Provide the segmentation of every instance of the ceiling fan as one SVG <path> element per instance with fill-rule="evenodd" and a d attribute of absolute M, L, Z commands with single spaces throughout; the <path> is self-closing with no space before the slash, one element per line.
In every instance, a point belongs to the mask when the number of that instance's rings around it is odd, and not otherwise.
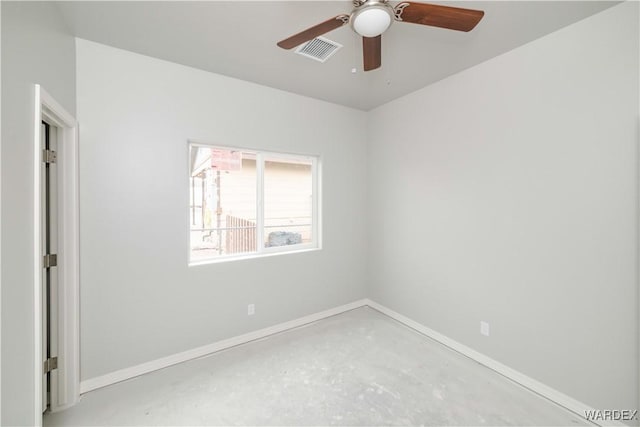
<path fill-rule="evenodd" d="M 292 36 L 277 43 L 278 46 L 284 49 L 291 49 L 326 33 L 350 23 L 353 30 L 363 37 L 363 47 L 364 71 L 374 70 L 381 66 L 381 35 L 387 30 L 394 20 L 400 22 L 406 22 L 467 32 L 474 28 L 484 15 L 484 11 L 415 2 L 401 2 L 394 7 L 389 4 L 387 0 L 353 0 L 354 10 L 349 14 L 341 14 Z"/>

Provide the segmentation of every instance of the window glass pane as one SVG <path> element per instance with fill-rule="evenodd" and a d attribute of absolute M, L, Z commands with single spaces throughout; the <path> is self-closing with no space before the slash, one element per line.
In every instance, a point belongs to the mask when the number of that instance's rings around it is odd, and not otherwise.
<path fill-rule="evenodd" d="M 238 254 L 257 251 L 256 212 L 257 201 L 256 192 L 256 153 L 192 145 L 190 151 L 191 166 L 190 175 L 190 215 L 191 231 L 190 235 L 191 261 L 196 261 L 214 258 L 221 255 Z"/>
<path fill-rule="evenodd" d="M 295 159 L 270 155 L 266 155 L 264 166 L 264 229 L 265 247 L 274 247 L 312 242 L 312 214 L 313 208 L 312 161 L 305 159 Z"/>

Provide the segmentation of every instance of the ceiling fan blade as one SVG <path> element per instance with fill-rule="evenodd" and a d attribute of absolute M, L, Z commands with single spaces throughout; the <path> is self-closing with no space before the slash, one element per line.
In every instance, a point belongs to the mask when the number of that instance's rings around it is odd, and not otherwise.
<path fill-rule="evenodd" d="M 349 15 L 342 14 L 330 19 L 281 41 L 276 44 L 283 49 L 291 49 L 299 45 L 342 26 L 349 22 Z"/>
<path fill-rule="evenodd" d="M 401 22 L 407 22 L 461 31 L 467 32 L 473 29 L 484 16 L 484 11 L 421 3 L 413 2 L 402 2 L 395 7 L 397 19 Z"/>
<path fill-rule="evenodd" d="M 364 71 L 368 71 L 376 69 L 381 66 L 381 35 L 374 37 L 363 37 L 363 51 L 364 67 Z"/>

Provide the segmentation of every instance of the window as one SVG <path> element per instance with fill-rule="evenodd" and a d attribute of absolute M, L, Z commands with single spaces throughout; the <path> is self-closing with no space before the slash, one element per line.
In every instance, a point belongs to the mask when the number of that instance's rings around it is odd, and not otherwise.
<path fill-rule="evenodd" d="M 190 232 L 190 263 L 198 263 L 214 260 L 315 248 L 319 248 L 318 223 L 318 161 L 317 157 L 274 153 L 191 143 L 190 148 L 190 205 L 189 210 Z"/>

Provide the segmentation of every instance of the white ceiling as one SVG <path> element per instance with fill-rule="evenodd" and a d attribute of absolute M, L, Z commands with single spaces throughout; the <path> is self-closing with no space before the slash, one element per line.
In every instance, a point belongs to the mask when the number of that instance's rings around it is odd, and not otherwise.
<path fill-rule="evenodd" d="M 406 23 L 394 23 L 383 36 L 381 69 L 363 73 L 360 38 L 347 26 L 334 30 L 324 36 L 345 46 L 324 64 L 278 48 L 275 42 L 341 13 L 349 13 L 352 8 L 350 1 L 237 1 L 153 1 L 131 2 L 72 1 L 57 3 L 73 35 L 108 45 L 280 89 L 364 110 L 368 110 L 531 41 L 616 4 L 610 1 L 487 1 L 433 2 L 439 4 L 484 10 L 486 15 L 473 31 L 466 33 Z"/>

